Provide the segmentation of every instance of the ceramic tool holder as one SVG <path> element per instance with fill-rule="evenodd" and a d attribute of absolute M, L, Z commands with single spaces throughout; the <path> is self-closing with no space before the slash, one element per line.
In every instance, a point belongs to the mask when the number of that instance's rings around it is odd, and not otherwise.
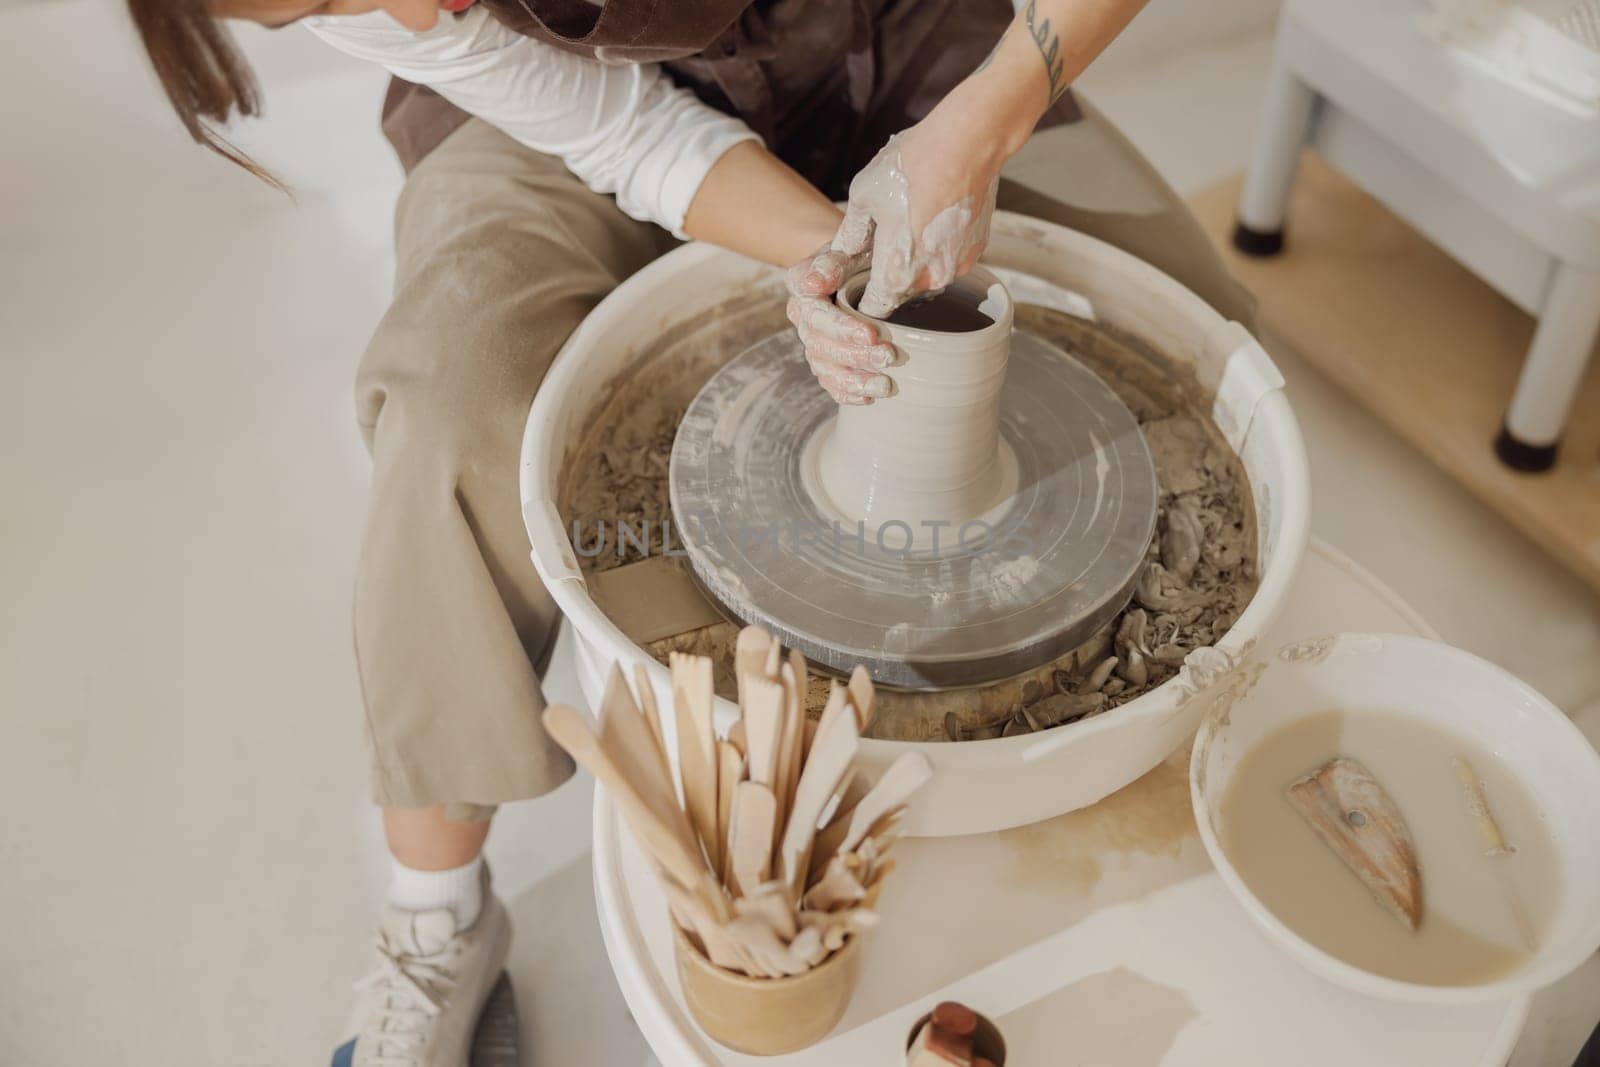
<path fill-rule="evenodd" d="M 854 936 L 818 966 L 799 975 L 780 978 L 754 978 L 715 966 L 696 949 L 681 928 L 673 927 L 677 973 L 685 1001 L 696 1022 L 713 1039 L 734 1050 L 753 1055 L 780 1055 L 809 1047 L 826 1037 L 841 1019 L 855 991 L 860 971 L 860 936 Z"/>

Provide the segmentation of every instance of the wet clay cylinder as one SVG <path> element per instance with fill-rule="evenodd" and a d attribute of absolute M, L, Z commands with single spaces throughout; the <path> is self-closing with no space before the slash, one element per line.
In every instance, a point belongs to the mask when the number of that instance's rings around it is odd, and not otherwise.
<path fill-rule="evenodd" d="M 979 266 L 937 297 L 900 309 L 887 320 L 873 320 L 897 351 L 897 363 L 887 371 L 895 386 L 893 394 L 867 405 L 840 405 L 817 450 L 816 476 L 823 502 L 851 524 L 859 522 L 886 541 L 908 540 L 910 547 L 954 546 L 965 521 L 993 516 L 1017 490 L 1016 462 L 1000 435 L 1000 393 L 1004 383 L 1013 327 L 1013 301 L 994 274 Z M 854 306 L 865 286 L 864 274 L 847 283 L 836 298 L 845 310 L 866 319 Z"/>

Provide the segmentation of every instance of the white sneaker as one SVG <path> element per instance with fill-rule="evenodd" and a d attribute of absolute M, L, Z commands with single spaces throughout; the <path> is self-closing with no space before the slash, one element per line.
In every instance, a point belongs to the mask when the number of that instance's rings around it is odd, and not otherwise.
<path fill-rule="evenodd" d="M 468 1067 L 474 1034 L 480 1014 L 501 973 L 509 949 L 510 925 L 506 910 L 490 890 L 485 867 L 483 908 L 472 927 L 457 932 L 451 910 L 407 911 L 388 905 L 383 910 L 377 940 L 377 963 L 373 972 L 356 984 L 358 998 L 351 1031 L 357 1035 L 335 1050 L 331 1067 Z"/>

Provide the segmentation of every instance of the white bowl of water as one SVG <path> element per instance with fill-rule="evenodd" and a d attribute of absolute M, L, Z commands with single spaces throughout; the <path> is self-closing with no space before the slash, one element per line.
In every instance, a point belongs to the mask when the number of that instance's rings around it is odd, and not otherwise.
<path fill-rule="evenodd" d="M 1391 1000 L 1449 1004 L 1503 1000 L 1551 984 L 1600 949 L 1600 755 L 1562 712 L 1525 683 L 1487 661 L 1439 642 L 1402 635 L 1343 634 L 1269 651 L 1253 677 L 1213 703 L 1198 734 L 1191 762 L 1191 794 L 1201 839 L 1223 881 L 1266 935 L 1314 973 L 1355 991 Z M 1340 756 L 1358 761 L 1382 787 L 1402 816 L 1420 880 L 1420 918 L 1413 928 L 1384 904 L 1286 798 L 1289 785 Z M 1352 810 L 1351 825 L 1363 825 L 1366 817 Z"/>

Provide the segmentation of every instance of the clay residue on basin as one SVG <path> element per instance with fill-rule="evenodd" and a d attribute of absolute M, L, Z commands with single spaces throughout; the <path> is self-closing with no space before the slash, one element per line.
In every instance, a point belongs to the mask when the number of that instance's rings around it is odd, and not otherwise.
<path fill-rule="evenodd" d="M 1025 674 L 986 686 L 932 693 L 881 691 L 872 731 L 878 737 L 905 740 L 970 740 L 1048 729 L 1115 708 L 1173 678 L 1189 652 L 1213 644 L 1229 631 L 1257 587 L 1255 520 L 1244 470 L 1211 421 L 1193 375 L 1128 337 L 1056 310 L 1021 303 L 1016 326 L 1066 351 L 1102 376 L 1138 419 L 1152 450 L 1161 492 L 1157 534 L 1132 605 L 1082 646 Z M 585 571 L 607 570 L 643 557 L 681 552 L 669 533 L 668 467 L 673 435 L 688 403 L 715 370 L 752 344 L 785 327 L 782 289 L 769 286 L 731 300 L 704 316 L 666 331 L 637 357 L 625 379 L 617 381 L 570 453 L 561 480 L 560 507 Z M 719 694 L 733 696 L 732 655 L 736 626 L 722 623 L 651 643 L 647 650 L 662 661 L 674 649 L 713 657 Z M 828 680 L 813 676 L 808 694 L 812 712 L 821 711 Z M 620 525 L 633 533 L 632 540 L 616 536 Z"/>
<path fill-rule="evenodd" d="M 999 839 L 1012 851 L 1013 863 L 1005 878 L 1014 889 L 1040 885 L 1052 892 L 1068 891 L 1074 898 L 1089 898 L 1104 877 L 1109 859 L 1125 865 L 1140 857 L 1180 860 L 1185 843 L 1198 838 L 1190 802 L 1186 759 L 1175 758 L 1162 762 L 1141 778 L 1091 806 L 1033 824 L 1000 832 Z M 1205 869 L 1202 854 L 1194 870 L 1167 869 L 1165 879 L 1153 879 L 1163 885 Z"/>

